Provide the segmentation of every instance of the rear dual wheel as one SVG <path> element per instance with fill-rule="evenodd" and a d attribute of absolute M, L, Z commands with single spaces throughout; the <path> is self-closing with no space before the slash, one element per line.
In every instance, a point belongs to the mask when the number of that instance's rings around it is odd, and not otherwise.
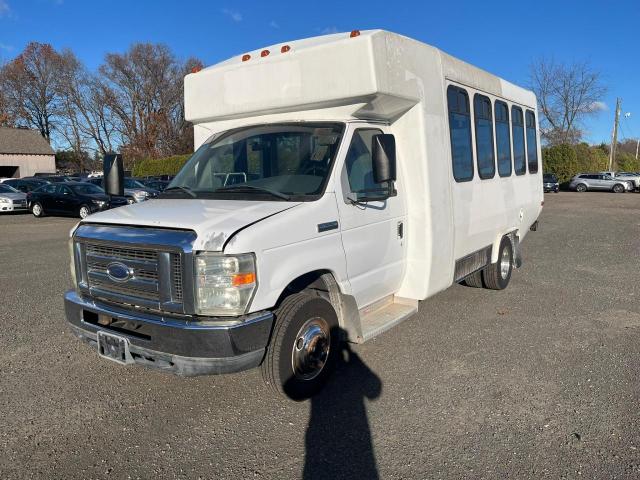
<path fill-rule="evenodd" d="M 513 249 L 511 240 L 507 237 L 503 237 L 499 247 L 498 260 L 496 263 L 488 265 L 481 270 L 477 271 L 465 278 L 464 282 L 468 286 L 478 288 L 484 287 L 489 289 L 502 290 L 508 286 L 511 276 L 513 268 Z"/>
<path fill-rule="evenodd" d="M 322 388 L 333 370 L 339 350 L 338 318 L 334 309 L 330 302 L 321 297 L 302 292 L 294 294 L 284 299 L 275 313 L 275 323 L 271 341 L 261 367 L 263 379 L 275 392 L 295 400 L 303 400 L 312 396 Z"/>

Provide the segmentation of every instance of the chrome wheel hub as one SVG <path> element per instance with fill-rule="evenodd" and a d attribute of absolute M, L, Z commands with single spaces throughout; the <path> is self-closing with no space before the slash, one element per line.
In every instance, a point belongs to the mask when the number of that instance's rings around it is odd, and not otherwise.
<path fill-rule="evenodd" d="M 506 249 L 503 249 L 500 261 L 500 272 L 502 279 L 506 279 L 510 269 L 511 263 L 510 257 L 508 249 L 504 248 Z"/>
<path fill-rule="evenodd" d="M 329 326 L 325 320 L 319 317 L 315 317 L 306 321 L 297 334 L 293 347 L 292 354 L 292 367 L 296 378 L 304 380 L 310 380 L 316 377 L 320 374 L 324 367 L 328 358 L 331 344 Z"/>

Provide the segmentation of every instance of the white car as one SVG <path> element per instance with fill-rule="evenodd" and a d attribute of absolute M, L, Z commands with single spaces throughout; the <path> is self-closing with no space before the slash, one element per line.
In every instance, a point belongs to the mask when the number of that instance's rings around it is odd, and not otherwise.
<path fill-rule="evenodd" d="M 27 195 L 8 185 L 0 184 L 0 212 L 28 211 L 26 196 Z"/>

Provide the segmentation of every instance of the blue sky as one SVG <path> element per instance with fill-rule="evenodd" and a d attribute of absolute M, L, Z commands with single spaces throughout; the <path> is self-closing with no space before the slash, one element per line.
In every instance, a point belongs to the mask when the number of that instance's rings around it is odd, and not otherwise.
<path fill-rule="evenodd" d="M 104 1 L 76 0 L 0 0 L 0 60 L 10 60 L 30 41 L 49 42 L 56 48 L 71 48 L 91 70 L 99 66 L 106 52 L 123 51 L 134 41 L 167 43 L 180 57 L 197 56 L 208 66 L 233 55 L 271 44 L 338 31 L 357 29 L 382 28 L 415 38 L 438 47 L 455 56 L 520 85 L 527 85 L 530 62 L 537 58 L 552 57 L 558 61 L 588 61 L 602 73 L 609 92 L 605 99 L 606 109 L 586 125 L 588 140 L 594 143 L 609 142 L 616 96 L 623 98 L 623 112 L 631 112 L 631 116 L 622 120 L 622 138 L 640 137 L 640 1 L 632 0 L 606 2 L 593 0 L 571 1 L 438 1 L 369 0 L 365 2 L 324 0 L 270 1 L 120 0 Z"/>

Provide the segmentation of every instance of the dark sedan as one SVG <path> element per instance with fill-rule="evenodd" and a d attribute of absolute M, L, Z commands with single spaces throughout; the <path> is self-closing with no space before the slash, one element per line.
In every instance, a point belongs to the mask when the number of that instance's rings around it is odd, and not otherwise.
<path fill-rule="evenodd" d="M 79 182 L 67 182 L 63 183 L 48 184 L 27 194 L 28 206 L 35 217 L 40 217 L 50 214 L 78 216 L 83 219 L 92 213 L 120 206 L 127 205 L 127 200 L 123 197 L 110 197 L 104 193 L 103 189 L 89 183 Z"/>
<path fill-rule="evenodd" d="M 3 183 L 12 187 L 24 193 L 27 193 L 43 186 L 50 182 L 42 180 L 34 179 L 9 179 L 3 181 Z"/>

